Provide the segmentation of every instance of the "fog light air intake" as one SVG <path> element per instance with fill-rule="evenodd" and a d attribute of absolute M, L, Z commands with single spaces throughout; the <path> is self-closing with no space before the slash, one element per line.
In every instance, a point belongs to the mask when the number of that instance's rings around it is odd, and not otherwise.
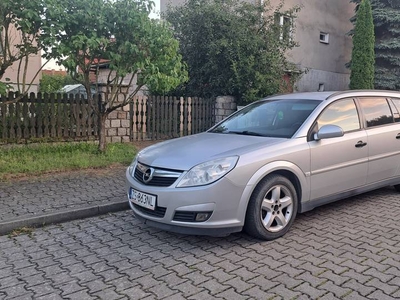
<path fill-rule="evenodd" d="M 211 217 L 212 213 L 213 212 L 202 212 L 184 211 L 176 211 L 173 219 L 174 221 L 185 222 L 204 222 L 208 220 Z"/>

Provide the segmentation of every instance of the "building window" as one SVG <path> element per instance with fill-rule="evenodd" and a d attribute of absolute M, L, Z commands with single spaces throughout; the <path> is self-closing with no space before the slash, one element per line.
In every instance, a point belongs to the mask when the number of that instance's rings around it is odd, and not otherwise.
<path fill-rule="evenodd" d="M 286 15 L 278 14 L 279 13 L 275 14 L 275 24 L 280 26 L 279 27 L 279 39 L 284 41 L 288 41 L 292 38 L 293 22 L 292 18 Z"/>
<path fill-rule="evenodd" d="M 324 32 L 320 32 L 320 36 L 319 39 L 321 43 L 323 43 L 328 44 L 329 42 L 329 34 Z"/>

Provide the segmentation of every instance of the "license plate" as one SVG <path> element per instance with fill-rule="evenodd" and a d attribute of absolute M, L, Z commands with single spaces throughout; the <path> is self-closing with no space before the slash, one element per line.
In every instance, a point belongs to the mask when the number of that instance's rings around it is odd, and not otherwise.
<path fill-rule="evenodd" d="M 155 210 L 156 202 L 156 196 L 141 192 L 131 188 L 129 194 L 129 200 L 133 203 L 151 210 Z"/>

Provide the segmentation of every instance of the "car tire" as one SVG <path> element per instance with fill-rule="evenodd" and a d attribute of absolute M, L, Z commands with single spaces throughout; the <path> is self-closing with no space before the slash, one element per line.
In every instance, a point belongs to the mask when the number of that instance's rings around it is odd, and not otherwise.
<path fill-rule="evenodd" d="M 298 208 L 298 199 L 296 191 L 291 181 L 285 177 L 280 175 L 269 175 L 260 182 L 255 189 L 250 199 L 247 209 L 244 230 L 253 237 L 265 240 L 272 240 L 281 237 L 287 233 L 291 226 L 296 216 Z"/>
<path fill-rule="evenodd" d="M 400 192 L 400 184 L 396 185 L 394 185 L 395 190 L 398 192 Z"/>

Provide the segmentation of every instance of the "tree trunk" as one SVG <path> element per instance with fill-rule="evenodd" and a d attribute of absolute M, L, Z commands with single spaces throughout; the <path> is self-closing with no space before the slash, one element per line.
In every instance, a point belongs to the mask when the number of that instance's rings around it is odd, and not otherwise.
<path fill-rule="evenodd" d="M 98 128 L 99 141 L 98 150 L 101 152 L 105 152 L 106 150 L 107 143 L 106 142 L 106 130 L 105 125 L 107 118 L 108 114 L 101 112 L 98 118 L 98 123 L 99 121 Z"/>

